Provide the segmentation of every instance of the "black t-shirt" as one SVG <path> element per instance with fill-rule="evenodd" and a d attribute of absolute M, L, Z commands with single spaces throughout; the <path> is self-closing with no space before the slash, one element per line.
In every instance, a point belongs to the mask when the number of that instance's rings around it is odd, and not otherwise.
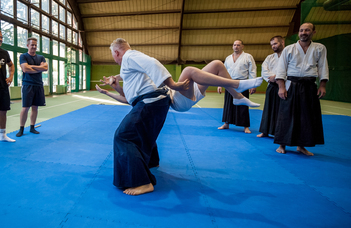
<path fill-rule="evenodd" d="M 6 64 L 10 63 L 11 61 L 9 54 L 7 51 L 0 48 L 0 89 L 3 89 L 8 87 L 7 83 L 6 82 Z"/>

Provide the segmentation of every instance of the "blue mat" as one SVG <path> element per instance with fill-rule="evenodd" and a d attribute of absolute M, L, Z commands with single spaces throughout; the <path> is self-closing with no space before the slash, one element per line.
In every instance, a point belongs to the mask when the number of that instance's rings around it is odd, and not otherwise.
<path fill-rule="evenodd" d="M 0 227 L 51 227 L 158 227 L 205 227 L 351 227 L 351 131 L 351 117 L 343 116 L 323 116 L 326 144 L 307 149 L 316 154 L 310 157 L 297 153 L 293 147 L 287 147 L 288 153 L 283 155 L 274 152 L 278 145 L 273 144 L 273 138 L 257 138 L 262 111 L 258 110 L 250 110 L 252 134 L 244 134 L 242 127 L 231 126 L 229 130 L 216 130 L 221 124 L 222 109 L 202 109 L 194 108 L 184 114 L 170 110 L 164 127 L 158 140 L 161 161 L 160 167 L 151 169 L 158 181 L 153 193 L 136 196 L 127 196 L 112 185 L 113 165 L 112 142 L 114 131 L 131 107 L 125 106 L 92 105 L 85 108 L 42 122 L 39 135 L 31 134 L 26 127 L 24 137 L 16 138 L 14 132 L 8 135 L 17 139 L 17 143 L 0 143 Z"/>

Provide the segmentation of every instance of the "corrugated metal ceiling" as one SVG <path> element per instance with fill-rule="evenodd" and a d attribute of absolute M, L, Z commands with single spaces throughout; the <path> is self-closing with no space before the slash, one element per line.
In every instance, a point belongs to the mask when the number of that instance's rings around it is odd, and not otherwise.
<path fill-rule="evenodd" d="M 165 63 L 207 62 L 216 59 L 224 60 L 232 51 L 232 44 L 234 40 L 239 39 L 243 40 L 245 45 L 244 51 L 252 54 L 257 62 L 263 61 L 266 56 L 272 52 L 269 42 L 270 38 L 275 35 L 287 36 L 292 34 L 298 6 L 302 0 L 170 0 L 135 0 L 123 1 L 101 0 L 94 2 L 90 0 L 77 0 L 83 22 L 87 49 L 92 58 L 93 64 L 114 64 L 109 47 L 112 41 L 119 37 L 125 38 L 133 48 L 152 56 Z M 323 38 L 345 32 L 350 32 L 351 14 L 347 11 L 333 11 L 325 13 L 322 7 L 324 0 L 318 0 L 311 8 L 310 14 L 306 15 L 306 20 L 316 23 L 318 28 L 316 38 Z M 332 23 L 339 20 L 350 22 L 340 26 L 333 27 Z"/>

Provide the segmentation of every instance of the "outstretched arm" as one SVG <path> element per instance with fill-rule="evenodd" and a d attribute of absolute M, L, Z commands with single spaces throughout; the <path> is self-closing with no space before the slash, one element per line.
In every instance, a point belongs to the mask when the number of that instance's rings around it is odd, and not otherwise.
<path fill-rule="evenodd" d="M 111 76 L 107 77 L 103 76 L 103 77 L 104 78 L 99 80 L 104 84 L 100 84 L 100 86 L 110 85 L 113 89 L 117 91 L 121 96 L 125 96 L 123 90 L 123 88 L 119 85 L 119 81 L 122 81 L 122 77 L 121 79 L 120 75 L 114 75 L 116 76 Z"/>
<path fill-rule="evenodd" d="M 113 93 L 110 92 L 104 89 L 101 89 L 96 83 L 96 86 L 95 86 L 97 90 L 97 91 L 110 97 L 122 103 L 128 104 L 128 103 L 125 97 L 124 96 Z"/>

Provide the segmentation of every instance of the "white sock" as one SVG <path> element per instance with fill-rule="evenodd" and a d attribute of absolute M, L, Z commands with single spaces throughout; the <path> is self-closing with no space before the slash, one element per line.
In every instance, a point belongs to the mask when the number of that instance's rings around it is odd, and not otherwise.
<path fill-rule="evenodd" d="M 0 141 L 7 142 L 13 142 L 17 141 L 10 138 L 6 135 L 6 130 L 4 129 L 0 129 Z"/>
<path fill-rule="evenodd" d="M 239 85 L 237 89 L 234 89 L 239 93 L 240 93 L 248 89 L 255 88 L 261 85 L 263 81 L 263 78 L 261 77 L 257 77 L 259 78 L 245 80 L 241 80 L 239 81 Z"/>
<path fill-rule="evenodd" d="M 261 105 L 257 103 L 255 103 L 251 101 L 245 97 L 244 98 L 238 99 L 233 99 L 233 104 L 236 105 L 243 105 L 251 107 L 258 107 Z"/>

